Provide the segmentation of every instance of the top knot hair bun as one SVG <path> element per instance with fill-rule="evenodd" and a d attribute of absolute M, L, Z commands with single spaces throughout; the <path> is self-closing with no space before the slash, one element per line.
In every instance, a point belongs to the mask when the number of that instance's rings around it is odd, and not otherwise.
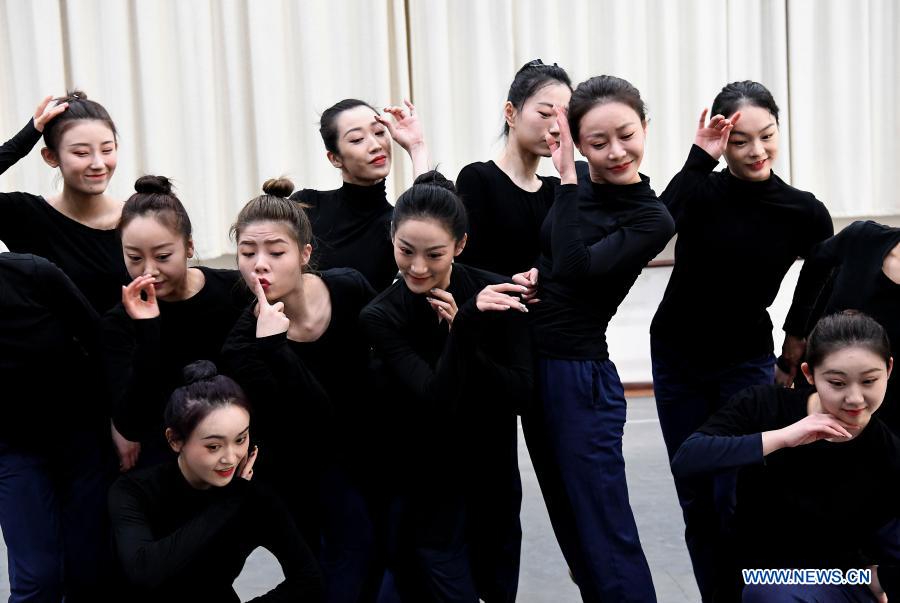
<path fill-rule="evenodd" d="M 430 185 L 439 187 L 447 190 L 457 195 L 457 190 L 453 182 L 448 179 L 437 170 L 431 170 L 422 174 L 415 179 L 413 185 Z"/>
<path fill-rule="evenodd" d="M 171 181 L 166 176 L 148 175 L 144 175 L 137 179 L 134 186 L 136 192 L 142 194 L 152 194 L 171 195 L 173 190 Z"/>
<path fill-rule="evenodd" d="M 285 177 L 278 178 L 273 178 L 268 180 L 263 184 L 262 189 L 265 194 L 285 198 L 289 197 L 294 190 L 294 183 L 289 179 Z"/>
<path fill-rule="evenodd" d="M 186 366 L 183 370 L 183 378 L 186 386 L 200 381 L 212 379 L 218 375 L 216 364 L 208 360 L 198 360 Z"/>

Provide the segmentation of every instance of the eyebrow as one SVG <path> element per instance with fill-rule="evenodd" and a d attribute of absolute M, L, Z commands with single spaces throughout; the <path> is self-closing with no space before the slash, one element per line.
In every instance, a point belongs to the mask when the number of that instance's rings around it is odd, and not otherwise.
<path fill-rule="evenodd" d="M 549 106 L 547 107 L 553 108 L 555 105 L 553 103 L 547 102 L 538 102 L 537 104 L 542 105 Z"/>
<path fill-rule="evenodd" d="M 214 434 L 205 437 L 200 440 L 217 439 L 227 439 L 226 436 Z M 249 425 L 238 433 L 238 437 L 246 433 L 249 429 Z"/>
<path fill-rule="evenodd" d="M 263 244 L 273 244 L 282 243 L 286 244 L 289 242 L 285 239 L 278 237 L 280 238 L 268 239 L 263 240 Z M 254 240 L 243 240 L 238 243 L 238 245 L 243 245 L 256 246 L 257 242 Z"/>
<path fill-rule="evenodd" d="M 173 245 L 175 244 L 172 242 L 165 242 L 167 243 L 162 243 L 150 248 L 154 250 Z M 136 246 L 126 245 L 125 248 L 127 249 L 139 251 L 141 249 Z"/>
<path fill-rule="evenodd" d="M 426 248 L 426 251 L 430 251 L 447 247 L 446 243 L 445 244 L 437 245 Z M 414 249 L 416 249 L 414 245 L 403 239 L 398 237 L 398 240 L 403 244 Z"/>
<path fill-rule="evenodd" d="M 87 147 L 91 147 L 90 143 L 82 142 L 76 142 L 68 145 L 69 148 L 84 146 Z M 101 145 L 114 144 L 115 141 L 111 140 L 107 140 L 100 143 Z"/>
<path fill-rule="evenodd" d="M 616 131 L 620 131 L 635 125 L 634 122 L 627 122 L 615 128 Z M 600 132 L 593 132 L 586 135 L 585 138 L 590 138 L 605 137 L 605 134 Z"/>
<path fill-rule="evenodd" d="M 731 135 L 740 135 L 747 136 L 751 135 L 746 132 L 739 130 L 732 130 Z M 761 133 L 776 125 L 777 124 L 773 121 L 763 128 L 758 131 Z"/>
<path fill-rule="evenodd" d="M 847 373 L 838 369 L 830 369 L 822 372 L 822 374 L 830 374 L 846 376 Z M 862 371 L 861 374 L 867 374 L 875 372 L 880 372 L 884 369 L 878 367 L 875 367 Z"/>
<path fill-rule="evenodd" d="M 361 127 L 356 127 L 350 129 L 342 135 L 342 137 L 346 137 L 347 136 L 351 133 L 357 131 L 362 132 L 363 128 Z M 379 122 L 375 120 L 374 120 L 368 125 L 373 126 L 380 126 L 383 125 Z"/>

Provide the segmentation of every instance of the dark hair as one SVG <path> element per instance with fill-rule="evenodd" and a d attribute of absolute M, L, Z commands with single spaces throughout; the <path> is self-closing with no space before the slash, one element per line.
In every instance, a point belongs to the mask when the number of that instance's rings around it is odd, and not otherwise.
<path fill-rule="evenodd" d="M 574 142 L 578 144 L 580 137 L 579 129 L 581 120 L 594 106 L 614 102 L 619 102 L 633 109 L 640 118 L 641 123 L 646 122 L 646 107 L 637 88 L 624 79 L 607 75 L 600 75 L 581 82 L 573 92 L 568 109 L 568 121 Z"/>
<path fill-rule="evenodd" d="M 436 170 L 431 170 L 417 177 L 412 186 L 399 197 L 394 208 L 391 230 L 392 237 L 401 223 L 409 219 L 430 219 L 438 221 L 451 235 L 457 241 L 461 240 L 467 231 L 467 219 L 466 210 L 453 183 Z"/>
<path fill-rule="evenodd" d="M 524 65 L 516 74 L 509 88 L 507 99 L 517 111 L 521 110 L 527 100 L 544 87 L 553 84 L 563 84 L 571 90 L 571 81 L 566 71 L 562 68 L 555 64 L 549 65 L 544 64 L 540 59 L 536 59 Z M 509 135 L 509 124 L 504 122 L 503 135 Z"/>
<path fill-rule="evenodd" d="M 303 204 L 288 199 L 294 189 L 294 184 L 290 179 L 282 177 L 267 180 L 262 187 L 264 194 L 256 197 L 245 204 L 230 230 L 231 237 L 237 242 L 242 231 L 249 225 L 256 222 L 265 221 L 281 222 L 288 226 L 289 233 L 301 248 L 312 242 L 312 229 Z"/>
<path fill-rule="evenodd" d="M 884 328 L 876 321 L 866 314 L 851 310 L 826 316 L 819 320 L 809 335 L 805 359 L 811 368 L 818 366 L 830 353 L 849 347 L 861 347 L 869 350 L 883 359 L 887 365 L 891 356 L 890 342 Z"/>
<path fill-rule="evenodd" d="M 79 90 L 75 90 L 62 97 L 54 99 L 57 104 L 68 103 L 68 107 L 61 113 L 44 125 L 43 136 L 46 147 L 52 151 L 57 152 L 59 143 L 64 133 L 80 120 L 95 120 L 103 122 L 113 132 L 114 140 L 118 140 L 117 130 L 113 121 L 104 107 L 95 101 L 88 100 L 87 95 Z"/>
<path fill-rule="evenodd" d="M 344 99 L 331 106 L 322 113 L 320 120 L 320 126 L 319 131 L 327 150 L 339 156 L 337 143 L 338 139 L 337 120 L 339 115 L 345 111 L 361 106 L 369 107 L 375 114 L 379 113 L 369 104 L 364 101 L 356 99 Z"/>
<path fill-rule="evenodd" d="M 165 426 L 172 431 L 170 440 L 183 442 L 188 439 L 198 424 L 214 410 L 231 405 L 239 406 L 251 414 L 251 408 L 241 387 L 229 377 L 218 374 L 215 364 L 207 360 L 198 360 L 186 366 L 183 370 L 184 386 L 178 388 L 171 394 L 164 414 Z"/>
<path fill-rule="evenodd" d="M 778 124 L 779 109 L 770 91 L 760 83 L 748 80 L 726 84 L 714 99 L 711 110 L 713 115 L 720 114 L 729 118 L 743 106 L 748 104 L 768 110 Z"/>
<path fill-rule="evenodd" d="M 186 245 L 192 236 L 192 227 L 190 219 L 183 205 L 174 193 L 171 181 L 165 176 L 145 175 L 137 179 L 134 186 L 136 191 L 124 204 L 118 226 L 120 233 L 134 218 L 150 215 L 169 229 L 182 235 Z"/>

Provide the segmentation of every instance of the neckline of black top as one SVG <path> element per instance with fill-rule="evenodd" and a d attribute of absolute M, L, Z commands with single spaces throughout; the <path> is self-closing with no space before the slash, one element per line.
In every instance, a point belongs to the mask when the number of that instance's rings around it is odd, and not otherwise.
<path fill-rule="evenodd" d="M 590 186 L 596 200 L 603 201 L 610 201 L 620 199 L 645 198 L 649 195 L 652 195 L 655 202 L 656 198 L 650 186 L 650 180 L 648 176 L 639 173 L 640 181 L 635 183 L 627 184 L 597 183 L 587 178 Z"/>
<path fill-rule="evenodd" d="M 782 182 L 780 178 L 772 171 L 766 180 L 758 181 L 745 180 L 737 177 L 726 166 L 720 173 L 724 175 L 726 185 L 731 191 L 748 196 L 760 196 L 776 190 Z"/>
<path fill-rule="evenodd" d="M 191 296 L 187 298 L 179 300 L 169 301 L 158 299 L 158 303 L 160 307 L 164 306 L 173 307 L 177 306 L 182 308 L 195 304 L 203 303 L 211 293 L 211 289 L 209 280 L 213 270 L 206 266 L 201 266 L 189 266 L 188 269 L 195 268 L 201 271 L 204 277 L 204 282 L 202 287 L 195 293 Z M 236 286 L 238 281 L 235 280 Z"/>
<path fill-rule="evenodd" d="M 359 206 L 359 209 L 375 209 L 382 210 L 385 206 L 390 207 L 386 193 L 386 180 L 384 180 L 372 185 L 359 185 L 344 181 L 340 189 L 343 197 L 355 206 Z"/>
<path fill-rule="evenodd" d="M 541 195 L 545 194 L 545 190 L 548 185 L 548 181 L 549 177 L 543 176 L 536 174 L 536 177 L 541 181 L 541 185 L 536 191 L 531 191 L 524 189 L 514 182 L 510 176 L 492 160 L 490 160 L 485 163 L 491 167 L 506 180 L 509 185 L 517 189 L 526 195 Z"/>
<path fill-rule="evenodd" d="M 100 229 L 88 226 L 68 216 L 56 208 L 43 196 L 37 196 L 45 205 L 45 209 L 52 213 L 49 215 L 54 215 L 65 222 L 70 223 L 73 228 L 78 228 L 95 235 L 104 236 L 116 236 L 118 233 L 118 228 L 104 229 Z"/>

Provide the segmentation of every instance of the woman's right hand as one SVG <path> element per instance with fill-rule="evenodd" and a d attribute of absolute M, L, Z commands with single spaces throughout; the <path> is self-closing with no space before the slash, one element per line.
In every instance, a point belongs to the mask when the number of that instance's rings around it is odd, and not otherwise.
<path fill-rule="evenodd" d="M 156 298 L 155 289 L 153 285 L 154 277 L 149 275 L 141 275 L 133 280 L 129 285 L 122 287 L 122 303 L 127 313 L 132 319 L 137 320 L 150 319 L 158 317 L 160 313 Z M 141 294 L 142 290 L 146 296 L 146 301 L 142 298 Z"/>
<path fill-rule="evenodd" d="M 705 124 L 708 111 L 706 107 L 702 112 L 699 120 L 698 129 L 695 138 L 694 144 L 701 148 L 714 159 L 718 160 L 722 155 L 726 147 L 731 130 L 738 121 L 740 117 L 740 112 L 737 112 L 729 119 L 720 114 L 713 116 L 710 120 L 709 124 Z"/>
<path fill-rule="evenodd" d="M 68 103 L 64 102 L 59 104 L 53 103 L 53 96 L 51 95 L 44 98 L 35 110 L 33 121 L 34 126 L 39 132 L 43 132 L 45 125 L 55 117 L 65 111 L 68 107 Z"/>
<path fill-rule="evenodd" d="M 851 431 L 858 431 L 858 428 L 840 421 L 831 414 L 823 413 L 813 413 L 794 423 L 784 428 L 763 433 L 763 454 L 767 455 L 782 448 L 789 448 L 809 444 L 822 439 L 849 440 L 855 435 Z"/>
<path fill-rule="evenodd" d="M 120 472 L 126 472 L 132 469 L 135 465 L 139 457 L 141 447 L 140 443 L 131 441 L 122 436 L 111 422 L 111 432 L 112 438 L 120 464 L 119 466 Z"/>
<path fill-rule="evenodd" d="M 512 308 L 522 312 L 528 312 L 527 307 L 518 298 L 509 293 L 524 295 L 528 290 L 527 286 L 510 283 L 502 283 L 487 286 L 476 296 L 476 306 L 479 311 L 504 311 Z"/>
<path fill-rule="evenodd" d="M 558 140 L 548 131 L 545 135 L 545 139 L 550 149 L 553 163 L 561 177 L 561 184 L 577 184 L 577 176 L 574 157 L 574 144 L 567 118 L 567 107 L 555 106 L 559 134 Z"/>
<path fill-rule="evenodd" d="M 265 292 L 257 276 L 253 274 L 254 290 L 258 303 L 257 310 L 257 318 L 256 337 L 261 338 L 287 332 L 290 325 L 290 320 L 284 313 L 284 303 L 279 301 L 274 304 L 270 304 L 265 296 Z"/>
<path fill-rule="evenodd" d="M 526 289 L 522 296 L 522 300 L 529 304 L 538 303 L 540 300 L 536 298 L 539 272 L 537 268 L 532 268 L 526 272 L 518 273 L 512 276 L 512 282 L 518 285 L 524 286 Z"/>

